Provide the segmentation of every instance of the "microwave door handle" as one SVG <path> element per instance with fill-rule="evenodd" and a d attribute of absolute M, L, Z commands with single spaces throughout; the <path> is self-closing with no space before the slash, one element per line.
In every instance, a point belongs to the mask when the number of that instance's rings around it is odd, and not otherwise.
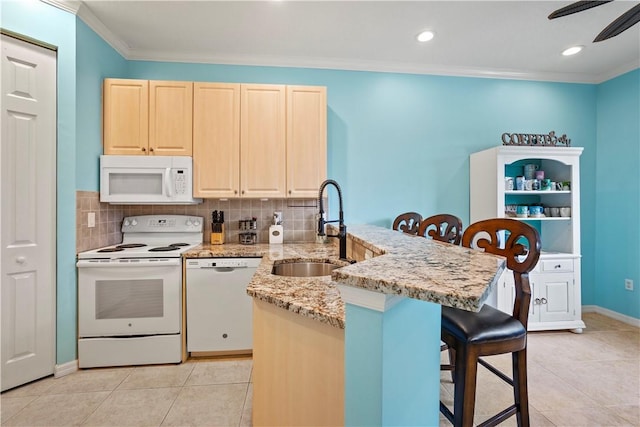
<path fill-rule="evenodd" d="M 166 168 L 165 173 L 165 186 L 168 197 L 172 198 L 173 196 L 171 186 L 171 168 Z"/>

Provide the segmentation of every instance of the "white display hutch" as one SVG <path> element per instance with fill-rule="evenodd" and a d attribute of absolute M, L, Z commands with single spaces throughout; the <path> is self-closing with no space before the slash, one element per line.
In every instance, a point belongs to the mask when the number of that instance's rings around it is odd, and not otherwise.
<path fill-rule="evenodd" d="M 584 148 L 578 147 L 533 146 L 498 146 L 470 155 L 470 223 L 483 219 L 509 216 L 505 211 L 506 205 L 528 205 L 541 204 L 545 207 L 571 207 L 571 215 L 566 217 L 517 218 L 537 228 L 541 235 L 542 251 L 538 264 L 530 274 L 532 294 L 528 327 L 529 331 L 569 329 L 579 334 L 585 326 L 581 318 L 581 283 L 579 158 Z M 524 164 L 537 164 L 545 173 L 545 177 L 557 182 L 570 181 L 570 189 L 562 191 L 529 191 L 505 190 L 505 177 L 522 176 Z M 489 298 L 488 303 L 505 312 L 511 313 L 514 296 L 513 274 L 506 270 L 499 280 L 497 289 Z"/>

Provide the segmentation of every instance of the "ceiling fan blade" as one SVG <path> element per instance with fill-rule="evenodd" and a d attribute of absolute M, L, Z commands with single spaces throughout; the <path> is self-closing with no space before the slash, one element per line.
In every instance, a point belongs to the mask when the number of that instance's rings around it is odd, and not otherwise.
<path fill-rule="evenodd" d="M 551 13 L 548 17 L 549 20 L 565 16 L 593 8 L 607 3 L 614 0 L 603 0 L 601 1 L 578 1 L 557 10 Z"/>
<path fill-rule="evenodd" d="M 600 32 L 593 42 L 597 42 L 609 39 L 609 38 L 614 37 L 636 24 L 640 21 L 640 4 L 638 4 L 619 17 Z"/>

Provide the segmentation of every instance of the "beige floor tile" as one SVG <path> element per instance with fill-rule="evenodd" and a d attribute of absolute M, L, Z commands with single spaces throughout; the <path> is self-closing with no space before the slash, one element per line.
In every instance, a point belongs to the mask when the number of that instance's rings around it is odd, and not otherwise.
<path fill-rule="evenodd" d="M 49 376 L 40 380 L 29 383 L 12 389 L 4 392 L 1 394 L 1 398 L 8 397 L 16 397 L 35 396 L 39 396 L 47 393 L 57 380 L 53 376 Z"/>
<path fill-rule="evenodd" d="M 599 342 L 603 345 L 612 347 L 616 350 L 613 356 L 614 359 L 631 359 L 640 360 L 640 329 L 633 331 L 618 331 L 596 332 L 589 334 L 589 338 L 595 342 Z M 608 360 L 603 357 L 601 360 Z"/>
<path fill-rule="evenodd" d="M 640 426 L 640 405 L 625 405 L 623 406 L 610 406 L 606 408 L 622 417 L 635 426 Z"/>
<path fill-rule="evenodd" d="M 179 394 L 181 387 L 159 388 L 128 390 L 115 390 L 86 421 L 83 425 L 90 426 L 159 426 L 162 422 Z"/>
<path fill-rule="evenodd" d="M 528 372 L 528 392 L 530 405 L 540 412 L 598 406 L 596 402 L 584 393 L 556 375 L 552 373 L 539 364 L 530 365 Z"/>
<path fill-rule="evenodd" d="M 129 389 L 161 388 L 166 387 L 179 387 L 184 386 L 195 365 L 195 364 L 186 363 L 178 365 L 168 365 L 141 367 L 134 368 L 130 375 L 126 377 L 118 387 L 118 390 Z"/>
<path fill-rule="evenodd" d="M 248 427 L 252 426 L 252 402 L 253 388 L 253 384 L 250 383 L 248 386 L 241 418 L 240 425 L 242 427 Z"/>
<path fill-rule="evenodd" d="M 531 361 L 544 364 L 552 362 L 562 362 L 569 361 L 574 362 L 604 360 L 612 360 L 620 357 L 620 349 L 610 345 L 603 343 L 591 334 L 576 334 L 566 331 L 559 331 L 554 333 L 531 333 L 528 337 L 528 359 Z"/>
<path fill-rule="evenodd" d="M 3 396 L 0 400 L 0 422 L 3 423 L 15 415 L 32 401 L 38 397 L 36 396 L 14 397 L 7 397 Z"/>
<path fill-rule="evenodd" d="M 586 325 L 585 333 L 588 333 L 592 331 L 601 331 L 624 330 L 636 330 L 640 329 L 634 326 L 609 317 L 596 313 L 583 313 L 582 317 Z"/>
<path fill-rule="evenodd" d="M 216 361 L 205 363 L 196 363 L 186 383 L 187 386 L 198 385 L 227 384 L 234 383 L 245 383 L 249 382 L 252 366 L 252 361 L 248 360 L 242 360 L 238 361 Z"/>
<path fill-rule="evenodd" d="M 161 426 L 234 426 L 239 425 L 248 385 L 244 384 L 227 384 L 183 387 L 181 391 Z"/>
<path fill-rule="evenodd" d="M 586 427 L 590 426 L 599 427 L 608 426 L 606 427 L 619 426 L 637 426 L 637 424 L 632 424 L 625 419 L 619 416 L 612 411 L 601 406 L 590 408 L 584 408 L 561 411 L 551 411 L 541 413 L 558 427 Z"/>
<path fill-rule="evenodd" d="M 594 361 L 590 362 L 554 364 L 550 363 L 544 366 L 550 371 L 601 405 L 637 405 L 640 400 L 640 363 L 636 360 L 613 360 L 615 361 L 600 362 Z"/>
<path fill-rule="evenodd" d="M 79 393 L 97 391 L 112 391 L 132 372 L 133 368 L 115 368 L 101 369 L 91 369 L 81 370 L 57 379 L 47 392 L 49 394 Z"/>
<path fill-rule="evenodd" d="M 37 398 L 30 403 L 16 415 L 3 424 L 5 426 L 45 426 L 49 427 L 58 426 L 72 426 L 81 425 L 84 420 L 106 399 L 110 392 L 106 391 L 99 392 L 64 394 L 45 395 Z"/>

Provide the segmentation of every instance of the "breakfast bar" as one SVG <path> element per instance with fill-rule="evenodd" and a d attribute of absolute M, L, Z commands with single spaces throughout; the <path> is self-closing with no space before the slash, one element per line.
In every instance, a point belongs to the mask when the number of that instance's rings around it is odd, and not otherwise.
<path fill-rule="evenodd" d="M 333 245 L 322 244 L 286 245 L 262 251 L 264 258 L 247 290 L 254 300 L 254 425 L 279 424 L 414 425 L 438 425 L 440 343 L 440 306 L 445 305 L 478 312 L 505 267 L 504 258 L 371 225 L 349 226 L 347 255 L 358 262 L 351 264 L 339 261 Z M 340 264 L 330 277 L 284 277 L 271 274 L 272 266 L 278 263 L 310 260 Z"/>

